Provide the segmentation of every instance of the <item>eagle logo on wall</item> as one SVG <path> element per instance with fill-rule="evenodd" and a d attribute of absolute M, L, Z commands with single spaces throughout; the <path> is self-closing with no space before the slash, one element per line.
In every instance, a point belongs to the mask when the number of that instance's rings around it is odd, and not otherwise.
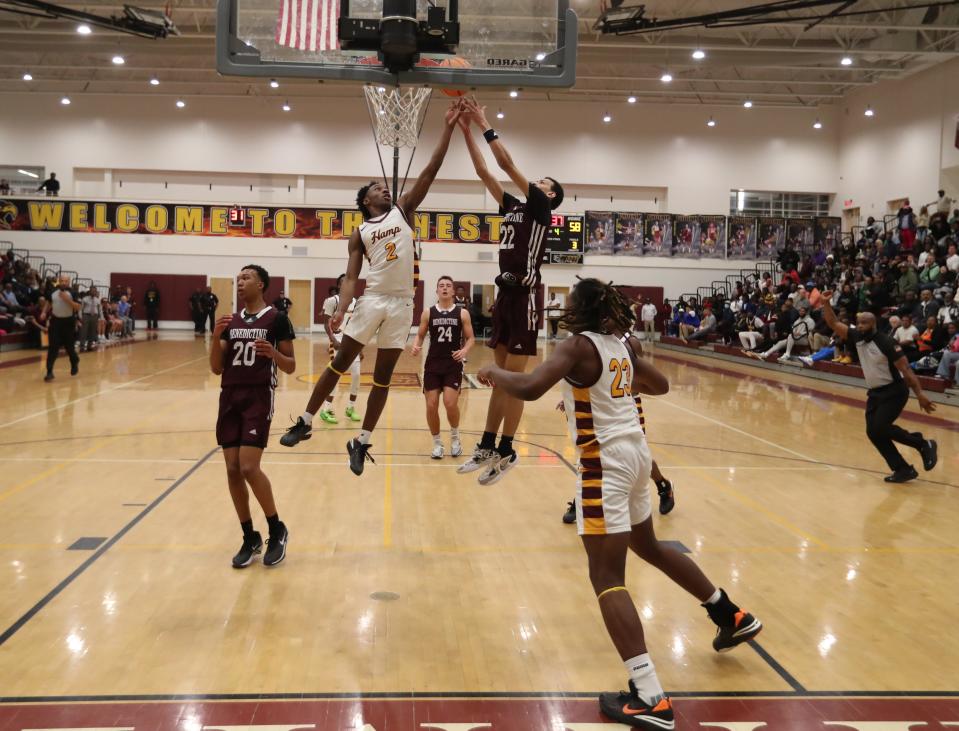
<path fill-rule="evenodd" d="M 11 230 L 17 218 L 19 213 L 17 206 L 13 203 L 8 201 L 0 201 L 0 229 Z"/>

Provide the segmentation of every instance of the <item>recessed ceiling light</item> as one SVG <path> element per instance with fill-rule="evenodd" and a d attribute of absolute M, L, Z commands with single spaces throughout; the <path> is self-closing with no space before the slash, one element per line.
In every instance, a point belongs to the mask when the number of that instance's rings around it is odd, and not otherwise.
<path fill-rule="evenodd" d="M 518 91 L 514 89 L 509 92 L 509 96 L 512 98 L 516 98 L 520 95 Z"/>
<path fill-rule="evenodd" d="M 116 65 L 122 65 L 126 62 L 125 61 L 124 57 L 120 55 L 116 55 L 112 57 L 112 63 Z"/>
<path fill-rule="evenodd" d="M 283 104 L 282 109 L 285 113 L 291 111 L 291 107 L 288 101 L 287 101 Z"/>
<path fill-rule="evenodd" d="M 61 104 L 66 106 L 71 104 L 71 101 L 69 97 L 65 96 L 61 98 L 60 102 Z"/>
<path fill-rule="evenodd" d="M 150 85 L 157 86 L 160 84 L 159 78 L 153 77 L 149 80 Z"/>
<path fill-rule="evenodd" d="M 84 35 L 88 35 L 92 33 L 90 26 L 85 24 L 79 24 L 76 29 L 77 33 Z"/>
<path fill-rule="evenodd" d="M 871 107 L 872 106 L 867 106 L 866 111 L 865 109 L 864 115 L 868 117 L 872 117 L 874 116 L 874 112 Z"/>
<path fill-rule="evenodd" d="M 710 127 L 715 127 L 717 122 L 713 119 L 712 115 L 707 122 L 707 126 Z"/>
<path fill-rule="evenodd" d="M 662 82 L 667 83 L 671 82 L 673 79 L 672 75 L 667 72 L 662 74 L 661 79 Z"/>
<path fill-rule="evenodd" d="M 743 104 L 744 108 L 748 109 L 753 107 L 753 102 L 749 100 L 745 100 Z"/>
<path fill-rule="evenodd" d="M 814 129 L 821 129 L 823 125 L 822 124 L 819 119 L 816 119 L 816 120 L 813 125 Z"/>
<path fill-rule="evenodd" d="M 630 104 L 635 104 L 637 100 L 638 99 L 634 96 L 632 95 L 627 98 L 627 102 Z"/>
<path fill-rule="evenodd" d="M 602 118 L 604 123 L 609 123 L 612 121 L 612 117 L 607 111 Z"/>
<path fill-rule="evenodd" d="M 176 102 L 176 106 L 179 108 L 183 108 L 187 105 L 186 104 L 182 99 L 178 99 Z"/>
<path fill-rule="evenodd" d="M 506 116 L 505 115 L 501 109 L 497 112 L 496 116 L 498 119 L 502 119 Z"/>
<path fill-rule="evenodd" d="M 842 66 L 849 66 L 853 64 L 853 60 L 852 58 L 848 56 L 843 56 L 845 57 L 842 57 L 840 62 Z"/>
<path fill-rule="evenodd" d="M 696 49 L 691 54 L 693 59 L 698 60 L 702 60 L 706 56 L 705 52 L 701 49 Z"/>
<path fill-rule="evenodd" d="M 546 54 L 543 52 L 539 52 L 541 53 L 537 53 L 535 57 L 536 61 L 542 61 L 546 58 Z"/>
<path fill-rule="evenodd" d="M 269 83 L 270 87 L 275 89 L 280 87 L 279 86 L 279 82 L 275 79 L 271 79 Z"/>
<path fill-rule="evenodd" d="M 32 81 L 33 79 L 32 75 L 29 73 L 24 73 L 22 77 L 24 81 Z"/>

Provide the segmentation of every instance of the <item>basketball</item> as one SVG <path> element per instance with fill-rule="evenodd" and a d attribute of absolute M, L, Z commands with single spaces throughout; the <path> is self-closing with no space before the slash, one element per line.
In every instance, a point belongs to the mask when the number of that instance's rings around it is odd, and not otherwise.
<path fill-rule="evenodd" d="M 431 58 L 423 57 L 417 65 L 433 67 L 434 66 L 452 68 L 472 68 L 471 64 L 466 59 L 459 56 L 450 56 L 438 61 Z M 463 90 L 446 88 L 441 90 L 443 94 L 449 97 L 455 98 L 464 96 L 468 91 Z"/>

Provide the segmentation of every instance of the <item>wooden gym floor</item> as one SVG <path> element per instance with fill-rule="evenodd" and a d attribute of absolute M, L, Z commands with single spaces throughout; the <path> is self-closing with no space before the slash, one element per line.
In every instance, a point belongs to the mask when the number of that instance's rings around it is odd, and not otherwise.
<path fill-rule="evenodd" d="M 206 343 L 184 334 L 167 335 L 82 356 L 80 375 L 71 379 L 66 358 L 58 360 L 56 381 L 44 385 L 42 366 L 22 351 L 0 357 L 0 731 L 27 728 L 219 728 L 265 724 L 275 729 L 589 729 L 603 723 L 592 696 L 624 685 L 624 671 L 602 625 L 575 529 L 559 520 L 574 489 L 573 455 L 554 393 L 528 406 L 517 442 L 522 464 L 497 486 L 484 488 L 453 470 L 459 460 L 431 461 L 416 359 L 404 354 L 365 474 L 355 478 L 346 467 L 344 443 L 356 429 L 341 420 L 347 389 L 338 391 L 339 426 L 317 426 L 312 439 L 291 450 L 278 446 L 278 435 L 304 407 L 311 380 L 327 363 L 324 338 L 296 340 L 297 373 L 281 377 L 271 443 L 263 460 L 291 535 L 288 558 L 280 567 L 229 568 L 240 537 L 213 434 L 219 382 L 207 369 Z M 721 656 L 711 651 L 712 626 L 698 604 L 656 572 L 631 558 L 628 578 L 663 685 L 676 697 L 681 728 L 820 729 L 828 722 L 901 721 L 868 729 L 946 728 L 959 721 L 957 605 L 959 449 L 958 410 L 941 406 L 935 417 L 921 416 L 913 398 L 903 425 L 939 440 L 940 466 L 909 485 L 884 484 L 885 466 L 864 435 L 863 390 L 750 368 L 663 352 L 652 355 L 673 383 L 667 397 L 645 399 L 651 448 L 677 493 L 675 512 L 654 518 L 660 537 L 680 543 L 715 581 L 766 623 L 758 643 Z M 464 446 L 470 451 L 484 421 L 489 390 L 466 387 L 462 395 Z M 490 352 L 477 346 L 466 370 L 473 373 Z"/>

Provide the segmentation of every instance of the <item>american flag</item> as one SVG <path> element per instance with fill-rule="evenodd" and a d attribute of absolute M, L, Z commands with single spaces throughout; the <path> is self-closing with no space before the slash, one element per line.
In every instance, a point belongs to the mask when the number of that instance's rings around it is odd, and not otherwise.
<path fill-rule="evenodd" d="M 275 35 L 276 44 L 304 51 L 314 52 L 338 49 L 337 22 L 339 15 L 339 0 L 281 0 Z"/>

